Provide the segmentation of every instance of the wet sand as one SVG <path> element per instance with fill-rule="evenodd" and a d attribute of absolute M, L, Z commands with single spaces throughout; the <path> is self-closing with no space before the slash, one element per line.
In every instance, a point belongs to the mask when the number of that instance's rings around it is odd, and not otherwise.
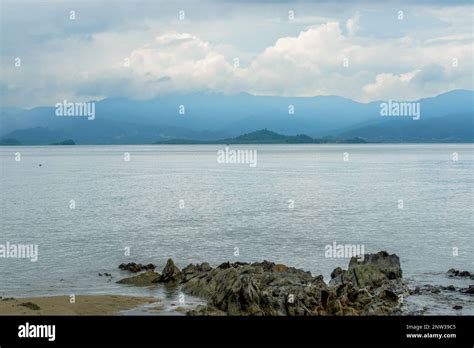
<path fill-rule="evenodd" d="M 112 295 L 82 295 L 75 298 L 75 303 L 70 303 L 70 296 L 35 297 L 31 298 L 0 299 L 0 315 L 112 315 L 116 314 L 120 315 L 122 311 L 129 310 L 145 304 L 153 303 L 160 300 L 152 297 L 143 297 Z"/>

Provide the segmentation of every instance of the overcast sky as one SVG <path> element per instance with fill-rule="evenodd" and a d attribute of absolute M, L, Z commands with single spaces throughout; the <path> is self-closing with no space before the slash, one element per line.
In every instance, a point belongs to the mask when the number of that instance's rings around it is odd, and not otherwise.
<path fill-rule="evenodd" d="M 125 97 L 144 99 L 167 93 L 183 93 L 208 90 L 225 93 L 245 92 L 258 95 L 302 96 L 337 95 L 363 102 L 385 99 L 411 100 L 439 94 L 454 89 L 473 89 L 473 6 L 470 1 L 421 1 L 415 4 L 405 1 L 393 1 L 388 3 L 340 1 L 328 2 L 260 1 L 211 1 L 101 0 L 45 1 L 1 0 L 1 33 L 0 92 L 2 105 L 25 107 L 52 105 L 65 99 L 72 101 L 96 100 L 111 97 Z M 21 66 L 15 66 L 16 58 L 21 58 Z"/>

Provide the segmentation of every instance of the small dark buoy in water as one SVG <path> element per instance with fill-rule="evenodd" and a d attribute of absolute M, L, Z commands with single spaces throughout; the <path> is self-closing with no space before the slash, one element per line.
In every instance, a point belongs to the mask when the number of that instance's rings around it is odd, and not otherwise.
<path fill-rule="evenodd" d="M 41 165 L 43 164 L 39 164 L 39 167 L 43 166 Z"/>

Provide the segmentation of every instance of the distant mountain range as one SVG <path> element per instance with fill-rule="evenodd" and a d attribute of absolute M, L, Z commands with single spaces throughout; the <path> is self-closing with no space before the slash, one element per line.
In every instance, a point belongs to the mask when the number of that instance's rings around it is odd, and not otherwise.
<path fill-rule="evenodd" d="M 356 140 L 371 142 L 474 142 L 474 91 L 455 90 L 435 97 L 419 100 L 420 110 L 420 120 L 414 120 L 410 117 L 382 117 L 380 111 L 381 102 L 361 103 L 335 96 L 320 96 L 307 98 L 254 96 L 249 94 L 227 95 L 211 93 L 177 94 L 162 96 L 146 101 L 132 100 L 123 98 L 105 99 L 95 103 L 95 116 L 92 121 L 85 117 L 57 117 L 55 107 L 39 107 L 28 110 L 0 108 L 0 141 L 4 144 L 20 143 L 26 145 L 59 143 L 70 138 L 77 144 L 127 144 L 233 142 L 266 141 L 265 139 L 252 140 L 238 137 L 242 134 L 267 137 L 267 133 L 251 133 L 257 130 L 267 129 L 284 135 L 280 142 L 319 142 L 323 141 L 340 142 Z M 272 134 L 268 140 L 277 141 Z"/>

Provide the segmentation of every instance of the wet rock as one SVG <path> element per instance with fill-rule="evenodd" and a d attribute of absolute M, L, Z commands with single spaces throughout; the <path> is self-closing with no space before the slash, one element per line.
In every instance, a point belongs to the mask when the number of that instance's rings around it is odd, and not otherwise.
<path fill-rule="evenodd" d="M 463 271 L 457 270 L 453 268 L 449 269 L 446 273 L 448 277 L 471 277 L 471 273 L 467 271 Z"/>
<path fill-rule="evenodd" d="M 151 264 L 146 265 L 140 264 L 135 263 L 135 262 L 125 264 L 125 263 L 120 264 L 118 268 L 125 271 L 129 271 L 133 273 L 137 273 L 146 270 L 153 270 L 157 267 L 155 265 Z"/>
<path fill-rule="evenodd" d="M 161 277 L 159 273 L 152 270 L 151 270 L 144 272 L 136 276 L 126 278 L 118 281 L 117 283 L 120 284 L 126 284 L 140 286 L 147 286 L 157 282 L 160 278 Z"/>
<path fill-rule="evenodd" d="M 169 258 L 162 272 L 162 274 L 159 280 L 159 282 L 167 283 L 170 282 L 178 282 L 182 280 L 183 276 L 183 274 L 177 266 L 176 266 L 171 258 Z"/>
<path fill-rule="evenodd" d="M 462 309 L 463 307 L 460 305 L 456 305 L 452 307 L 453 309 L 458 310 Z"/>
<path fill-rule="evenodd" d="M 474 285 L 470 285 L 469 287 L 465 289 L 461 289 L 460 292 L 467 294 L 474 294 Z"/>

